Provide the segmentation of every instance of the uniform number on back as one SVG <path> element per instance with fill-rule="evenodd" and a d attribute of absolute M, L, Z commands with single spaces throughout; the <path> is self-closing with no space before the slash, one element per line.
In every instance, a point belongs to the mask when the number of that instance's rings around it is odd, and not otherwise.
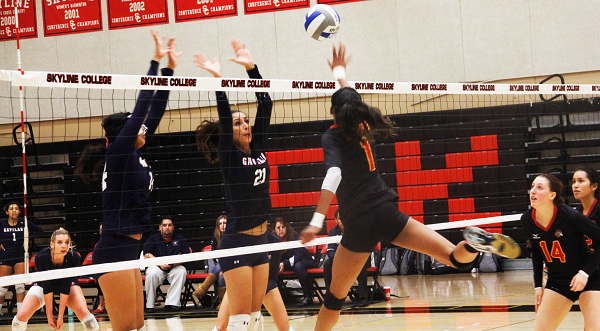
<path fill-rule="evenodd" d="M 266 168 L 261 168 L 263 169 L 257 169 L 255 172 L 256 177 L 255 178 L 254 182 L 254 186 L 257 186 L 264 183 L 266 179 Z"/>
<path fill-rule="evenodd" d="M 559 259 L 561 263 L 565 263 L 566 262 L 566 258 L 560 243 L 559 241 L 555 240 L 554 242 L 553 240 L 551 251 L 549 252 L 545 241 L 540 241 L 539 243 L 547 261 L 549 262 L 553 262 L 553 258 L 555 258 Z"/>

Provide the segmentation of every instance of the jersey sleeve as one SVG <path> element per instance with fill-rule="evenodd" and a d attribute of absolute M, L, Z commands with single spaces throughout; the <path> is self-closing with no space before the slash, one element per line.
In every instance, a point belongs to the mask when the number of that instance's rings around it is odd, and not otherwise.
<path fill-rule="evenodd" d="M 324 155 L 324 163 L 328 168 L 335 167 L 341 168 L 342 162 L 342 158 L 341 147 L 339 142 L 333 134 L 327 132 L 322 138 L 322 144 Z"/>
<path fill-rule="evenodd" d="M 146 119 L 145 124 L 148 129 L 147 136 L 153 135 L 155 132 L 165 112 L 170 92 L 170 90 L 157 90 L 153 96 L 148 115 Z M 162 76 L 173 76 L 173 69 L 168 68 L 161 69 Z"/>
<path fill-rule="evenodd" d="M 600 242 L 600 227 L 591 221 L 585 216 L 577 212 L 574 212 L 575 218 L 573 223 L 576 229 L 580 232 L 590 237 L 593 241 Z M 582 270 L 590 275 L 597 269 L 600 263 L 600 250 L 596 249 L 587 261 Z"/>
<path fill-rule="evenodd" d="M 229 104 L 226 93 L 222 91 L 216 91 L 217 107 L 219 118 L 220 133 L 218 146 L 218 150 L 222 151 L 231 149 L 233 145 L 233 122 L 230 105 Z"/>
<path fill-rule="evenodd" d="M 42 236 L 44 232 L 42 228 L 34 223 L 28 221 L 28 227 L 30 235 L 30 238 L 36 238 Z"/>
<path fill-rule="evenodd" d="M 155 251 L 156 243 L 154 239 L 154 236 L 150 236 L 143 246 L 143 252 L 144 254 L 149 253 L 155 256 L 156 256 Z"/>
<path fill-rule="evenodd" d="M 134 148 L 134 144 L 137 139 L 138 132 L 146 117 L 148 110 L 153 98 L 154 91 L 150 90 L 141 90 L 139 94 L 133 111 L 130 117 L 118 135 L 113 146 L 116 155 L 128 155 L 130 151 Z M 153 60 L 147 74 L 149 76 L 156 76 L 159 63 Z"/>
<path fill-rule="evenodd" d="M 189 254 L 190 252 L 190 247 L 187 241 L 183 237 L 181 240 L 181 254 Z"/>
<path fill-rule="evenodd" d="M 271 98 L 267 92 L 256 92 L 257 103 L 258 103 L 256 116 L 255 123 L 252 133 L 253 135 L 253 139 L 255 139 L 259 142 L 261 146 L 265 147 L 266 135 L 270 124 L 273 104 Z M 253 69 L 247 71 L 249 78 L 256 79 L 263 79 L 256 65 Z"/>
<path fill-rule="evenodd" d="M 527 236 L 528 240 L 531 245 L 532 261 L 533 266 L 534 286 L 537 287 L 542 287 L 543 277 L 543 258 L 540 251 L 537 247 L 534 247 L 534 241 L 528 229 L 527 224 L 531 214 L 530 212 L 527 212 L 522 215 L 520 220 L 521 226 L 525 232 Z"/>

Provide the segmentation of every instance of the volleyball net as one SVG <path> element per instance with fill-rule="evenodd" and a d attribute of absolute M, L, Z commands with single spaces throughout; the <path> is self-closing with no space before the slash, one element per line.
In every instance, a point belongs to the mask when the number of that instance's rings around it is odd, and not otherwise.
<path fill-rule="evenodd" d="M 0 71 L 0 174 L 3 201 L 23 202 L 23 184 L 20 127 L 20 106 L 19 87 L 23 86 L 27 161 L 29 221 L 41 226 L 45 233 L 35 238 L 31 253 L 48 244 L 51 232 L 61 226 L 69 231 L 82 257 L 91 252 L 99 237 L 99 227 L 102 220 L 101 183 L 86 184 L 74 176 L 74 167 L 84 147 L 91 143 L 105 143 L 101 121 L 109 114 L 132 111 L 140 90 L 170 90 L 167 110 L 154 136 L 148 139 L 145 157 L 154 174 L 154 188 L 150 196 L 152 208 L 151 224 L 157 228 L 163 218 L 172 218 L 176 232 L 184 236 L 193 250 L 193 254 L 135 261 L 130 263 L 72 268 L 67 275 L 84 275 L 160 264 L 200 260 L 250 252 L 242 249 L 202 253 L 214 234 L 216 220 L 227 208 L 219 163 L 211 165 L 196 146 L 195 129 L 206 119 L 217 119 L 215 91 L 226 91 L 232 109 L 246 112 L 253 123 L 257 107 L 255 92 L 268 92 L 274 104 L 266 148 L 270 171 L 272 218 L 283 217 L 299 232 L 312 217 L 325 173 L 320 138 L 331 124 L 330 97 L 340 85 L 335 81 L 231 78 L 172 77 L 48 72 Z M 550 83 L 532 84 L 366 82 L 354 81 L 350 85 L 363 95 L 363 100 L 391 118 L 397 126 L 396 136 L 378 138 L 375 149 L 377 168 L 388 186 L 398 193 L 400 210 L 436 230 L 453 242 L 460 241 L 460 228 L 476 225 L 511 236 L 525 248 L 525 238 L 515 221 L 528 207 L 528 177 L 546 171 L 559 172 L 567 185 L 573 171 L 584 164 L 596 168 L 600 162 L 598 100 L 600 85 Z M 58 277 L 57 273 L 50 272 L 0 278 L 0 286 L 22 282 L 29 282 Z M 334 199 L 321 234 L 325 235 L 333 224 L 337 203 Z M 297 242 L 254 248 L 263 251 L 296 247 Z M 337 238 L 319 238 L 315 245 L 336 242 Z"/>

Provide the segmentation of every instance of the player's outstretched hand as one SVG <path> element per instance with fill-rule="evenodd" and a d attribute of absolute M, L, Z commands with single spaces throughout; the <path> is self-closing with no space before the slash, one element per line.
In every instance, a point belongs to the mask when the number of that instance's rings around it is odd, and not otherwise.
<path fill-rule="evenodd" d="M 164 48 L 164 42 L 166 38 L 166 36 L 160 36 L 160 34 L 158 30 L 150 29 L 150 30 L 155 42 L 155 53 L 153 59 L 155 61 L 159 62 L 162 57 L 168 53 L 169 53 L 169 49 Z"/>
<path fill-rule="evenodd" d="M 168 43 L 168 63 L 167 68 L 173 69 L 177 66 L 179 58 L 183 52 L 177 52 L 177 43 L 175 39 L 176 38 L 169 38 Z"/>
<path fill-rule="evenodd" d="M 232 38 L 230 42 L 236 54 L 236 57 L 230 57 L 229 60 L 237 63 L 244 66 L 247 71 L 253 69 L 255 65 L 252 57 L 250 51 L 246 48 L 245 44 L 238 39 Z"/>
<path fill-rule="evenodd" d="M 337 66 L 341 66 L 346 67 L 348 63 L 350 63 L 352 59 L 352 55 L 346 55 L 346 47 L 344 43 L 340 41 L 338 48 L 336 49 L 335 43 L 333 46 L 333 58 L 327 60 L 329 65 L 332 70 Z"/>
<path fill-rule="evenodd" d="M 221 77 L 221 67 L 218 58 L 216 57 L 211 61 L 207 59 L 207 57 L 202 53 L 195 53 L 193 61 L 197 63 L 197 67 L 199 67 L 209 72 L 215 77 Z"/>
<path fill-rule="evenodd" d="M 322 229 L 312 225 L 310 225 L 305 228 L 302 231 L 300 235 L 301 241 L 302 239 L 302 244 L 306 244 L 308 242 L 312 241 L 321 230 Z"/>

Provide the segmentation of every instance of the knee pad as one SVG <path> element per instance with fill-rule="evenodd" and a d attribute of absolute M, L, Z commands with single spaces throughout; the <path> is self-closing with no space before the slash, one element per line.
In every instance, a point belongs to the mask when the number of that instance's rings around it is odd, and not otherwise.
<path fill-rule="evenodd" d="M 4 297 L 8 291 L 8 288 L 2 287 L 0 287 L 0 297 Z"/>
<path fill-rule="evenodd" d="M 25 322 L 18 320 L 16 316 L 15 316 L 12 321 L 12 331 L 25 331 L 27 326 L 27 322 Z"/>
<path fill-rule="evenodd" d="M 227 331 L 247 331 L 249 327 L 250 321 L 250 315 L 248 314 L 239 314 L 237 315 L 231 315 L 229 319 L 229 323 L 227 329 Z"/>
<path fill-rule="evenodd" d="M 23 284 L 16 284 L 15 287 L 15 292 L 18 293 L 24 293 L 25 291 L 25 285 Z"/>
<path fill-rule="evenodd" d="M 43 289 L 42 287 L 35 285 L 31 287 L 27 293 L 26 298 L 32 296 L 36 296 L 39 302 L 39 304 L 38 309 L 42 308 L 45 304 Z"/>
<path fill-rule="evenodd" d="M 99 330 L 99 326 L 93 314 L 89 314 L 81 320 L 81 324 L 82 324 L 85 331 L 95 331 Z"/>
<path fill-rule="evenodd" d="M 465 263 L 461 263 L 456 260 L 454 256 L 454 252 L 451 252 L 450 256 L 450 260 L 456 269 L 461 270 L 471 270 L 474 264 L 477 257 L 477 256 L 470 262 Z"/>
<path fill-rule="evenodd" d="M 341 310 L 342 307 L 345 300 L 345 297 L 341 299 L 336 298 L 331 292 L 332 291 L 328 291 L 325 296 L 324 301 L 324 307 L 330 310 Z"/>
<path fill-rule="evenodd" d="M 251 312 L 250 317 L 249 330 L 252 331 L 257 331 L 262 317 L 261 311 Z"/>

